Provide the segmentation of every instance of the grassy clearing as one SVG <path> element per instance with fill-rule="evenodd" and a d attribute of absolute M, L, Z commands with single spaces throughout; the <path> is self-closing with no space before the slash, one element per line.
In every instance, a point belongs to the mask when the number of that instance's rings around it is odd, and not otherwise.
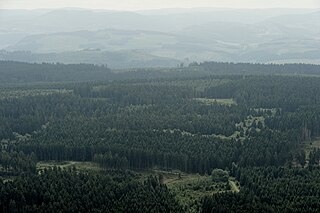
<path fill-rule="evenodd" d="M 83 171 L 100 171 L 102 170 L 99 166 L 98 164 L 91 162 L 84 162 L 66 161 L 62 162 L 50 161 L 42 161 L 37 163 L 37 170 L 43 170 L 47 168 L 58 167 L 65 169 L 74 167 L 78 170 Z"/>
<path fill-rule="evenodd" d="M 202 104 L 209 105 L 216 104 L 229 106 L 234 105 L 236 105 L 236 102 L 232 99 L 217 99 L 201 98 L 196 98 L 193 100 L 197 101 Z"/>
<path fill-rule="evenodd" d="M 239 188 L 237 183 L 235 179 L 231 177 L 225 182 L 217 182 L 213 181 L 212 176 L 208 175 L 190 174 L 185 173 L 178 171 L 173 171 L 149 170 L 151 171 L 139 172 L 142 179 L 143 179 L 150 175 L 157 175 L 162 177 L 162 182 L 167 185 L 170 190 L 176 194 L 176 197 L 180 204 L 185 208 L 185 212 L 198 212 L 201 199 L 206 196 L 209 196 L 215 193 L 222 193 L 228 191 L 239 192 Z"/>
<path fill-rule="evenodd" d="M 239 183 L 234 179 L 230 178 L 229 180 L 229 184 L 232 191 L 236 193 L 239 193 L 240 192 Z"/>
<path fill-rule="evenodd" d="M 176 198 L 177 198 L 181 205 L 185 208 L 186 212 L 199 212 L 199 206 L 201 199 L 206 196 L 210 196 L 215 193 L 222 193 L 228 191 L 240 192 L 235 182 L 230 180 L 226 182 L 214 182 L 211 176 L 205 175 L 206 176 L 194 175 L 190 175 L 181 178 L 181 179 L 169 182 L 167 185 L 169 189 L 170 189 L 177 194 Z"/>

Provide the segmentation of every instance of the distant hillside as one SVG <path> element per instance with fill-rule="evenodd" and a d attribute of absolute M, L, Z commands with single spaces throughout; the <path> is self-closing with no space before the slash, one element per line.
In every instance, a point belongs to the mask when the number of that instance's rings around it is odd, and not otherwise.
<path fill-rule="evenodd" d="M 50 62 L 59 60 L 64 63 L 77 63 L 84 62 L 101 64 L 108 60 L 109 66 L 119 67 L 174 66 L 181 61 L 188 63 L 194 61 L 224 61 L 264 63 L 279 62 L 304 62 L 319 63 L 320 59 L 320 12 L 316 10 L 280 9 L 261 9 L 257 10 L 241 9 L 220 9 L 201 8 L 192 10 L 184 9 L 174 9 L 130 12 L 124 11 L 114 11 L 71 9 L 61 9 L 49 11 L 37 10 L 33 14 L 28 11 L 15 11 L 11 14 L 7 11 L 2 11 L 0 22 L 0 47 L 10 52 L 17 51 L 29 51 L 33 53 L 30 62 L 43 60 Z M 103 52 L 110 52 L 106 55 L 98 53 L 80 54 L 79 51 L 99 49 Z M 52 60 L 45 55 L 40 57 L 39 53 L 51 54 Z M 20 59 L 15 53 L 15 60 L 23 61 L 30 56 Z M 115 57 L 111 57 L 111 52 L 117 52 Z M 82 55 L 91 58 L 85 60 Z M 115 58 L 115 62 L 107 58 Z"/>
<path fill-rule="evenodd" d="M 69 52 L 53 53 L 47 53 L 43 54 L 39 53 L 33 53 L 24 51 L 10 52 L 4 51 L 0 51 L 0 60 L 9 61 L 18 61 L 23 62 L 42 63 L 40 62 L 54 63 L 58 62 L 68 64 L 72 64 L 81 63 L 101 65 L 106 65 L 111 68 L 128 68 L 161 67 L 175 67 L 181 63 L 179 60 L 163 57 L 154 56 L 152 55 L 137 51 L 119 51 L 113 52 L 105 51 L 101 51 L 98 49 L 85 49 L 87 50 Z"/>
<path fill-rule="evenodd" d="M 23 39 L 14 45 L 7 48 L 9 50 L 26 50 L 39 53 L 74 51 L 96 48 L 109 51 L 129 50 L 133 50 L 137 49 L 144 50 L 161 48 L 166 45 L 178 42 L 176 36 L 171 34 L 151 31 L 133 30 L 125 30 L 107 29 L 109 30 L 89 31 L 84 31 L 66 32 L 50 34 L 42 34 L 29 36 Z"/>

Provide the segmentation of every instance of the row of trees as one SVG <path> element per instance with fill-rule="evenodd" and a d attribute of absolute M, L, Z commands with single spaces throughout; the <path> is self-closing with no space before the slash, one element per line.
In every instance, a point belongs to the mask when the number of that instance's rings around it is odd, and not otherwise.
<path fill-rule="evenodd" d="M 206 77 L 214 75 L 255 75 L 278 74 L 308 74 L 319 75 L 319 65 L 293 64 L 282 65 L 270 64 L 257 64 L 241 63 L 237 64 L 233 63 L 228 63 L 206 62 L 199 64 L 195 63 L 186 68 L 158 69 L 143 69 L 129 70 L 126 72 L 113 72 L 105 66 L 99 66 L 88 64 L 70 64 L 72 65 L 43 63 L 39 64 L 8 61 L 0 61 L 0 81 L 3 85 L 7 83 L 14 84 L 28 83 L 49 82 L 74 82 L 97 81 L 110 81 L 117 80 L 140 79 L 154 79 L 165 78 L 167 79 L 176 78 L 180 79 Z"/>
<path fill-rule="evenodd" d="M 191 172 L 210 173 L 213 168 L 223 168 L 230 167 L 233 161 L 242 166 L 250 166 L 283 165 L 293 160 L 295 150 L 299 145 L 299 140 L 300 134 L 294 131 L 282 132 L 274 132 L 267 129 L 263 129 L 254 137 L 242 141 L 233 139 L 220 139 L 216 137 L 207 137 L 199 135 L 188 135 L 180 131 L 169 132 L 145 130 L 135 131 L 125 130 L 105 130 L 99 128 L 100 124 L 92 121 L 82 120 L 73 120 L 69 122 L 59 123 L 52 123 L 43 131 L 33 136 L 32 140 L 17 144 L 15 148 L 28 154 L 35 153 L 39 160 L 57 160 L 61 161 L 66 160 L 89 161 L 94 160 L 96 154 L 102 154 L 104 165 L 110 165 L 113 161 L 117 162 L 122 161 L 123 168 L 140 169 L 151 168 L 157 166 L 166 169 L 179 169 L 183 171 Z M 76 132 L 79 132 L 76 137 Z"/>
<path fill-rule="evenodd" d="M 245 78 L 240 78 L 221 85 L 206 88 L 203 94 L 205 97 L 220 98 L 234 98 L 239 105 L 245 105 L 249 107 L 260 108 L 280 108 L 286 111 L 294 111 L 303 106 L 312 106 L 320 104 L 320 95 L 318 92 L 320 88 L 319 78 L 298 77 L 284 76 L 248 76 Z"/>

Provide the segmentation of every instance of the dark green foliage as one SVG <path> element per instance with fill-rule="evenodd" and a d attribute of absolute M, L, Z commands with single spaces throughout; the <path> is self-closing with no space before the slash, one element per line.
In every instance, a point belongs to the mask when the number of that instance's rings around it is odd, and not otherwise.
<path fill-rule="evenodd" d="M 212 197 L 208 197 L 203 201 L 202 212 L 298 212 L 319 212 L 320 206 L 319 196 L 320 196 L 320 168 L 300 169 L 292 169 L 280 167 L 267 167 L 263 168 L 245 168 L 239 169 L 233 173 L 240 182 L 241 187 L 242 187 L 239 193 L 225 193 L 213 195 Z"/>
<path fill-rule="evenodd" d="M 62 160 L 93 161 L 95 154 L 101 154 L 106 157 L 109 152 L 112 157 L 108 160 L 100 160 L 113 168 L 147 169 L 155 166 L 166 169 L 177 169 L 190 172 L 210 173 L 213 168 L 227 168 L 234 162 L 242 166 L 252 166 L 283 165 L 291 161 L 302 137 L 304 123 L 298 117 L 300 112 L 304 112 L 302 106 L 295 112 L 287 111 L 283 109 L 274 115 L 270 111 L 254 110 L 253 107 L 279 107 L 277 106 L 256 105 L 253 100 L 259 100 L 258 96 L 250 95 L 253 99 L 240 101 L 238 105 L 226 106 L 215 104 L 205 105 L 193 100 L 193 98 L 209 96 L 208 90 L 187 93 L 194 90 L 194 84 L 191 88 L 180 82 L 174 87 L 174 80 L 146 81 L 138 81 L 121 82 L 103 84 L 99 83 L 91 83 L 69 86 L 69 90 L 73 88 L 74 92 L 17 98 L 7 98 L 0 100 L 3 104 L 0 110 L 5 125 L 1 125 L 2 138 L 15 139 L 13 132 L 24 134 L 40 129 L 41 125 L 48 124 L 26 141 L 18 140 L 16 144 L 8 147 L 20 150 L 28 154 L 35 153 L 39 160 Z M 222 84 L 226 86 L 233 83 L 240 88 L 233 94 L 234 98 L 259 82 L 261 89 L 268 95 L 265 99 L 272 103 L 271 94 L 284 98 L 292 87 L 280 90 L 278 94 L 268 90 L 266 85 L 280 85 L 276 79 L 285 79 L 290 82 L 298 80 L 305 84 L 309 83 L 310 78 L 274 77 L 252 77 L 245 79 L 236 79 L 232 76 L 231 83 Z M 249 114 L 266 117 L 266 129 L 261 123 L 254 124 L 244 132 L 240 133 L 244 140 L 226 139 L 210 136 L 222 134 L 229 137 L 238 129 L 235 124 L 244 120 Z M 281 129 L 276 124 L 287 120 L 284 116 L 290 113 L 298 119 L 290 129 L 290 124 Z M 309 109 L 310 116 L 302 116 L 314 120 L 309 126 L 316 127 L 318 119 L 313 119 L 314 109 Z M 301 96 L 302 103 L 308 104 L 309 96 Z M 219 85 L 211 88 L 224 88 Z M 299 89 L 308 91 L 309 87 Z M 258 124 L 260 128 L 258 133 L 256 128 Z M 117 162 L 117 166 L 109 162 Z"/>
<path fill-rule="evenodd" d="M 96 81 L 108 81 L 117 80 L 140 79 L 171 78 L 181 78 L 179 79 L 206 77 L 214 75 L 237 75 L 241 76 L 248 75 L 259 75 L 282 74 L 301 74 L 320 75 L 320 65 L 295 64 L 280 65 L 272 64 L 267 65 L 263 64 L 233 63 L 206 62 L 199 64 L 192 64 L 188 67 L 175 69 L 174 68 L 158 69 L 137 69 L 119 73 L 113 72 L 105 66 L 96 66 L 88 64 L 73 64 L 69 65 L 44 63 L 38 64 L 33 64 L 20 62 L 6 61 L 0 61 L 0 83 L 3 84 L 31 83 L 42 82 L 73 82 Z"/>
<path fill-rule="evenodd" d="M 132 177 L 125 174 L 120 176 L 116 175 L 100 175 L 80 173 L 74 170 L 69 171 L 53 168 L 53 169 L 45 170 L 38 175 L 25 175 L 7 183 L 0 182 L 0 206 L 1 212 L 12 212 L 16 211 L 21 212 L 182 212 L 180 207 L 165 185 L 159 183 L 158 178 L 150 177 L 143 183 L 135 181 Z"/>
<path fill-rule="evenodd" d="M 169 72 L 162 70 L 137 70 L 132 72 L 114 73 L 106 68 L 89 65 L 29 64 L 10 62 L 2 62 L 0 82 L 12 83 L 35 82 L 53 82 L 106 80 L 105 82 L 65 83 L 19 86 L 12 85 L 0 90 L 0 138 L 1 146 L 0 161 L 2 174 L 15 176 L 13 180 L 0 181 L 0 211 L 45 212 L 60 210 L 66 212 L 179 212 L 180 208 L 167 188 L 154 178 L 150 178 L 144 183 L 123 171 L 157 169 L 210 174 L 214 169 L 213 180 L 223 182 L 228 190 L 232 186 L 221 169 L 226 170 L 239 181 L 241 186 L 239 193 L 221 193 L 205 198 L 202 203 L 202 212 L 319 212 L 319 149 L 311 151 L 308 160 L 302 146 L 305 142 L 320 136 L 320 78 L 265 75 L 261 73 L 299 73 L 318 74 L 319 66 L 307 65 L 262 65 L 215 63 L 205 63 L 184 68 L 174 69 Z M 93 161 L 100 165 L 105 173 L 117 173 L 108 175 L 74 171 L 61 171 L 57 168 L 39 174 L 35 172 L 36 159 L 43 161 Z M 224 105 L 214 99 L 229 99 L 232 104 Z M 224 76 L 214 76 L 223 72 Z M 259 74 L 252 77 L 246 74 Z M 291 167 L 307 167 L 301 169 Z"/>
<path fill-rule="evenodd" d="M 245 105 L 256 108 L 280 108 L 287 111 L 293 111 L 302 106 L 312 106 L 320 103 L 320 95 L 318 91 L 320 90 L 320 78 L 301 77 L 267 76 L 248 76 L 245 78 L 234 81 L 214 87 L 207 88 L 204 93 L 206 97 L 219 98 L 234 98 L 238 104 Z"/>
<path fill-rule="evenodd" d="M 266 119 L 266 123 L 270 128 L 275 129 L 282 131 L 293 130 L 297 130 L 301 133 L 301 137 L 305 140 L 310 140 L 311 138 L 319 136 L 320 130 L 320 106 L 316 105 L 317 106 L 306 106 L 298 108 L 295 112 L 287 112 L 283 111 L 282 113 L 278 113 L 276 117 L 270 117 Z"/>
<path fill-rule="evenodd" d="M 74 65 L 52 64 L 45 63 L 39 64 L 32 64 L 19 62 L 1 61 L 0 64 L 0 83 L 21 83 L 44 82 L 69 82 L 76 81 L 74 82 L 93 80 L 107 80 L 111 78 L 112 74 L 108 68 L 104 66 L 97 66 L 85 64 Z"/>
<path fill-rule="evenodd" d="M 9 152 L 3 151 L 1 152 L 0 153 L 0 174 L 7 175 L 15 175 L 20 174 L 24 172 L 28 172 L 35 173 L 36 171 L 36 158 L 34 154 L 28 155 L 23 154 L 25 153 L 19 152 Z"/>
<path fill-rule="evenodd" d="M 108 169 L 110 168 L 119 169 L 128 169 L 129 167 L 129 163 L 127 158 L 125 157 L 119 157 L 118 154 L 112 155 L 111 152 L 106 153 L 108 154 L 95 154 L 93 158 L 93 161 L 97 163 L 101 166 Z"/>

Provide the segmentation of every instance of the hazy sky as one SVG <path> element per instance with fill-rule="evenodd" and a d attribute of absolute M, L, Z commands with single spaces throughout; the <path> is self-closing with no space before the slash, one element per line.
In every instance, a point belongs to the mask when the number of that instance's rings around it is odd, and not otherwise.
<path fill-rule="evenodd" d="M 320 8 L 320 0 L 0 0 L 0 8 L 17 8 L 22 9 L 45 8 L 77 7 L 99 9 L 122 10 L 135 10 L 148 9 L 171 8 L 182 8 L 205 7 L 219 7 L 242 8 Z"/>

